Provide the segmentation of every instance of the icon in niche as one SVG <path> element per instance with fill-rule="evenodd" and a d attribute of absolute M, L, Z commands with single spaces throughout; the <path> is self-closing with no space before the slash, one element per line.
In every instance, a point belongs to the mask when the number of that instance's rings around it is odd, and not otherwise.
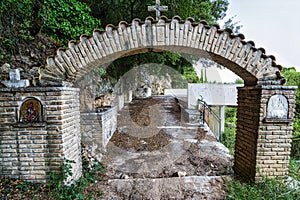
<path fill-rule="evenodd" d="M 36 100 L 38 99 L 31 98 L 26 100 L 25 100 L 21 107 L 21 121 L 24 122 L 29 122 L 27 123 L 35 122 L 39 122 L 41 121 L 42 107 L 40 101 Z"/>

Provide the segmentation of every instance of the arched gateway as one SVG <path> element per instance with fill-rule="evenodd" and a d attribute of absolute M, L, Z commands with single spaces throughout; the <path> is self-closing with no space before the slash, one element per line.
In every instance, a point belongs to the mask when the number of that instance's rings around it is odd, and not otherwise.
<path fill-rule="evenodd" d="M 0 88 L 1 144 L 1 174 L 38 182 L 47 181 L 49 171 L 57 170 L 64 157 L 77 162 L 74 166 L 74 178 L 78 178 L 81 173 L 80 149 L 79 90 L 70 86 L 88 71 L 122 57 L 152 51 L 156 52 L 168 51 L 191 54 L 208 58 L 226 67 L 241 77 L 245 83 L 244 87 L 238 89 L 238 106 L 234 170 L 238 174 L 247 179 L 260 181 L 263 177 L 287 176 L 288 171 L 295 103 L 295 87 L 283 86 L 285 80 L 280 74 L 281 66 L 276 64 L 274 56 L 267 56 L 264 49 L 255 47 L 253 42 L 245 42 L 242 34 L 234 35 L 230 29 L 222 30 L 216 25 L 210 26 L 203 22 L 195 22 L 190 18 L 184 21 L 178 17 L 174 17 L 170 20 L 163 16 L 157 21 L 150 17 L 143 22 L 138 19 L 133 20 L 131 24 L 120 22 L 118 27 L 109 24 L 104 31 L 95 30 L 91 36 L 81 35 L 79 44 L 71 40 L 67 49 L 59 49 L 56 56 L 47 59 L 47 65 L 39 69 L 41 87 L 15 88 Z M 20 121 L 23 110 L 23 103 L 29 98 L 33 98 L 40 103 L 39 120 L 26 123 Z"/>

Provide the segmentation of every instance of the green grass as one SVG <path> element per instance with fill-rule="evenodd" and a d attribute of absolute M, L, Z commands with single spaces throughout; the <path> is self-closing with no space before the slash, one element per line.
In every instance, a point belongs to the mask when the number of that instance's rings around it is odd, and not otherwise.
<path fill-rule="evenodd" d="M 226 182 L 227 195 L 225 199 L 230 200 L 286 200 L 295 200 L 300 199 L 300 190 L 296 188 L 289 188 L 283 180 L 277 179 L 264 179 L 266 180 L 262 183 L 258 184 L 250 183 L 241 183 L 238 181 L 234 180 L 230 180 Z"/>
<path fill-rule="evenodd" d="M 221 137 L 221 143 L 225 145 L 229 150 L 231 155 L 234 155 L 235 145 L 235 135 L 236 129 L 234 128 L 226 127 L 225 125 L 225 129 L 224 132 Z"/>
<path fill-rule="evenodd" d="M 261 183 L 242 183 L 237 180 L 233 179 L 231 180 L 227 180 L 226 183 L 227 195 L 225 199 L 231 200 L 295 200 L 300 200 L 300 185 L 296 188 L 291 188 L 281 179 L 266 179 Z M 235 141 L 236 130 L 234 125 L 236 124 L 236 109 L 227 107 L 226 110 L 226 121 L 225 130 L 222 136 L 221 142 L 227 147 L 232 155 L 234 155 Z M 299 143 L 294 140 L 293 142 L 292 155 L 289 166 L 289 176 L 296 180 L 300 182 L 300 162 L 295 159 L 299 157 Z"/>
<path fill-rule="evenodd" d="M 230 153 L 230 154 L 234 155 L 235 144 L 236 128 L 236 108 L 228 107 L 226 107 L 225 112 L 225 127 L 224 132 L 221 137 L 221 143 L 222 143 L 229 149 Z"/>

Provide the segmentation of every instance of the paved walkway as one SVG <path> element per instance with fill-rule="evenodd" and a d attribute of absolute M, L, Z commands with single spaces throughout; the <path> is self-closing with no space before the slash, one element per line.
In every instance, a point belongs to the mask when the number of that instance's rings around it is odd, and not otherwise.
<path fill-rule="evenodd" d="M 185 190 L 180 182 L 192 183 L 198 185 L 193 188 L 190 188 L 193 194 L 200 193 L 204 191 L 211 192 L 208 186 L 212 179 L 221 181 L 220 175 L 229 175 L 231 172 L 230 168 L 232 164 L 228 149 L 218 142 L 214 137 L 198 126 L 185 124 L 181 121 L 180 108 L 176 99 L 171 97 L 152 97 L 147 99 L 141 99 L 135 100 L 121 111 L 118 118 L 119 137 L 122 137 L 122 141 L 112 138 L 107 147 L 107 153 L 105 157 L 105 162 L 108 167 L 107 173 L 110 179 L 109 183 L 115 192 L 119 192 L 122 190 L 130 190 L 125 195 L 130 195 L 133 191 L 133 184 L 135 183 L 140 187 L 139 194 L 139 198 L 152 194 L 148 192 L 144 195 L 142 191 L 146 191 L 145 187 L 150 187 L 145 183 L 157 182 L 157 184 L 151 184 L 158 193 L 157 197 L 151 199 L 161 199 L 166 188 L 170 188 L 170 192 L 175 188 Z M 127 148 L 126 143 L 139 142 L 137 146 L 129 146 L 132 148 Z M 158 145 L 158 148 L 147 151 L 151 145 Z M 177 177 L 173 185 L 172 177 Z M 185 176 L 183 179 L 177 176 Z M 138 149 L 139 145 L 144 148 Z M 178 199 L 184 198 L 179 195 Z M 125 144 L 123 140 L 128 140 Z"/>

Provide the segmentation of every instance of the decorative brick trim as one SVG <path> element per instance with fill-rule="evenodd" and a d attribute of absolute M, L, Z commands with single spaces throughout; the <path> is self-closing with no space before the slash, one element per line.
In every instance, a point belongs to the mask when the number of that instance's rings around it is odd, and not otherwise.
<path fill-rule="evenodd" d="M 260 48 L 256 48 L 252 41 L 245 41 L 243 34 L 234 35 L 231 29 L 222 30 L 218 25 L 208 25 L 205 21 L 195 22 L 191 17 L 182 22 L 180 17 L 176 16 L 171 19 L 161 16 L 157 22 L 151 17 L 147 17 L 144 22 L 139 19 L 134 19 L 130 25 L 122 20 L 117 27 L 111 25 L 107 25 L 105 31 L 95 30 L 91 36 L 82 35 L 79 42 L 70 41 L 67 49 L 57 49 L 57 55 L 47 59 L 47 65 L 39 68 L 40 78 L 40 84 L 47 86 L 60 86 L 67 82 L 72 83 L 88 71 L 104 64 L 122 57 L 149 51 L 172 51 L 191 54 L 209 58 L 226 67 L 237 74 L 244 80 L 246 85 L 280 85 L 284 83 L 284 79 L 280 74 L 281 66 L 276 64 L 274 56 L 267 56 L 264 49 Z"/>

